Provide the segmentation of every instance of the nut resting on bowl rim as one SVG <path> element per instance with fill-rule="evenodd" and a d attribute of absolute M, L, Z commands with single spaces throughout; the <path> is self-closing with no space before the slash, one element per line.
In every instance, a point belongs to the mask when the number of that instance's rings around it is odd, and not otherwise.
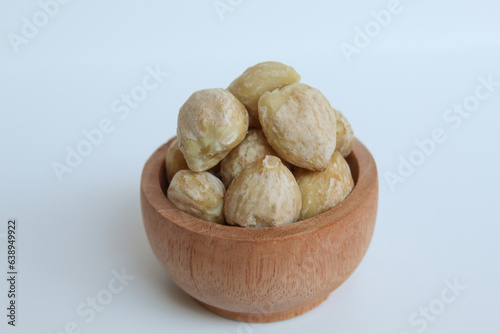
<path fill-rule="evenodd" d="M 213 312 L 231 319 L 248 322 L 271 322 L 295 317 L 319 305 L 328 295 L 348 278 L 360 263 L 368 248 L 374 231 L 378 198 L 378 180 L 375 162 L 370 153 L 360 141 L 355 140 L 352 152 L 346 159 L 350 166 L 355 184 L 351 193 L 340 204 L 321 214 L 303 221 L 276 227 L 246 228 L 214 224 L 194 217 L 175 207 L 166 197 L 167 186 L 164 155 L 173 138 L 151 156 L 144 166 L 141 182 L 141 205 L 144 225 L 149 242 L 155 255 L 173 281 L 202 305 Z"/>

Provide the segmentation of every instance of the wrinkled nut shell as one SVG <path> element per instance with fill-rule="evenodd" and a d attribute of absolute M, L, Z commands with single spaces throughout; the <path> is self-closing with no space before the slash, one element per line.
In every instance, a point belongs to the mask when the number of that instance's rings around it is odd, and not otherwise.
<path fill-rule="evenodd" d="M 236 175 L 237 175 L 246 167 L 252 163 L 262 158 L 266 155 L 270 155 L 277 156 L 277 154 L 267 141 L 261 129 L 250 129 L 243 141 L 228 154 L 221 162 L 221 177 L 225 186 L 228 187 Z M 291 166 L 287 161 L 282 161 L 286 167 L 291 168 Z"/>
<path fill-rule="evenodd" d="M 189 168 L 183 155 L 178 146 L 178 141 L 176 137 L 171 143 L 167 151 L 165 163 L 166 163 L 166 173 L 168 182 L 170 182 L 175 174 L 179 171 Z"/>
<path fill-rule="evenodd" d="M 269 143 L 280 157 L 297 166 L 316 171 L 321 171 L 326 168 L 336 146 L 336 138 L 337 124 L 335 114 L 328 101 L 320 91 L 305 84 L 295 83 L 262 95 L 258 103 L 260 123 Z"/>
<path fill-rule="evenodd" d="M 240 101 L 244 104 L 247 109 L 249 115 L 250 127 L 259 127 L 258 106 L 258 101 L 261 95 L 265 93 L 288 84 L 294 83 L 300 81 L 300 76 L 292 67 L 279 62 L 269 61 L 257 64 L 249 68 L 231 83 L 227 89 Z"/>
<path fill-rule="evenodd" d="M 224 214 L 227 224 L 251 227 L 262 227 L 277 226 L 295 222 L 300 214 L 301 204 L 301 193 L 293 174 L 283 164 L 279 158 L 267 155 L 241 171 L 235 178 L 229 187 L 225 197 Z"/>
<path fill-rule="evenodd" d="M 354 134 L 351 125 L 347 119 L 340 111 L 333 108 L 336 116 L 337 121 L 336 144 L 336 150 L 340 152 L 343 157 L 347 157 L 351 153 L 354 141 Z"/>
<path fill-rule="evenodd" d="M 354 182 L 351 173 L 349 165 L 339 152 L 335 151 L 326 170 L 322 172 L 316 172 L 300 168 L 295 169 L 294 175 L 301 191 L 302 197 L 302 207 L 299 219 L 302 220 L 310 218 L 322 213 L 328 210 L 344 200 L 354 187 Z"/>
<path fill-rule="evenodd" d="M 207 170 L 215 166 L 236 146 L 244 139 L 248 129 L 248 114 L 244 106 L 229 92 L 221 88 L 200 90 L 192 94 L 180 109 L 178 119 L 177 135 L 179 142 L 179 147 L 190 169 L 198 172 Z"/>
<path fill-rule="evenodd" d="M 167 198 L 178 208 L 185 212 L 203 220 L 219 224 L 224 224 L 223 209 L 225 190 L 224 186 L 218 178 L 208 172 L 195 172 L 188 170 L 181 170 L 174 175 L 167 192 Z"/>

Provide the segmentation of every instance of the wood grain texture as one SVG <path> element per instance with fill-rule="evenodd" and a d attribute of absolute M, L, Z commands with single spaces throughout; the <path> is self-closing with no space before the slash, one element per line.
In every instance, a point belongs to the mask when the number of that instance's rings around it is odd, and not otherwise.
<path fill-rule="evenodd" d="M 378 198 L 378 181 L 376 165 L 370 153 L 360 141 L 356 140 L 351 155 L 347 157 L 356 184 L 350 195 L 337 206 L 318 216 L 299 222 L 278 227 L 250 228 L 218 225 L 198 219 L 176 208 L 166 197 L 167 186 L 164 157 L 171 140 L 156 151 L 144 165 L 141 183 L 141 203 L 143 220 L 148 239 L 155 255 L 173 281 L 206 308 L 220 315 L 231 319 L 249 322 L 269 322 L 287 319 L 303 313 L 320 304 L 329 294 L 349 277 L 360 263 L 368 248 L 374 231 Z"/>

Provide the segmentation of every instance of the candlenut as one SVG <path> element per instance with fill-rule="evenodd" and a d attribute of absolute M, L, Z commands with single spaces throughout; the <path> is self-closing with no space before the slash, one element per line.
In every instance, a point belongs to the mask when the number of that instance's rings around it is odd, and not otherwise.
<path fill-rule="evenodd" d="M 183 155 L 178 146 L 178 141 L 176 137 L 171 143 L 167 151 L 165 159 L 166 173 L 168 182 L 170 182 L 175 174 L 179 171 L 189 168 Z"/>
<path fill-rule="evenodd" d="M 288 168 L 284 166 L 278 157 L 267 155 L 241 171 L 230 184 L 225 197 L 224 214 L 227 224 L 251 227 L 263 227 L 278 226 L 294 222 L 298 219 L 301 208 L 301 195 L 299 187 L 293 175 Z"/>
<path fill-rule="evenodd" d="M 266 139 L 261 129 L 250 129 L 245 139 L 226 156 L 221 162 L 221 177 L 224 184 L 227 187 L 239 172 L 255 161 L 267 155 L 277 156 L 277 154 L 269 144 Z M 289 169 L 291 166 L 287 161 L 282 161 Z"/>
<path fill-rule="evenodd" d="M 334 108 L 335 113 L 337 121 L 336 144 L 336 150 L 340 152 L 343 157 L 347 157 L 351 153 L 354 140 L 354 134 L 351 126 L 349 122 L 345 116 L 338 110 Z"/>
<path fill-rule="evenodd" d="M 167 192 L 167 198 L 178 208 L 198 218 L 211 222 L 219 224 L 224 224 L 223 209 L 223 205 L 225 193 L 225 188 L 220 180 L 209 172 L 194 172 L 190 170 L 181 170 L 174 175 Z"/>
<path fill-rule="evenodd" d="M 294 83 L 264 94 L 260 98 L 258 105 L 259 119 L 267 140 L 280 157 L 296 166 L 320 172 L 326 168 L 336 146 L 336 137 L 337 123 L 335 114 L 329 102 L 319 90 L 302 83 Z"/>
<path fill-rule="evenodd" d="M 261 95 L 265 93 L 288 84 L 294 83 L 300 81 L 300 76 L 292 67 L 279 62 L 271 61 L 267 61 L 255 65 L 249 68 L 231 83 L 227 89 L 240 101 L 245 105 L 249 114 L 250 127 L 259 127 L 258 102 Z"/>
<path fill-rule="evenodd" d="M 326 211 L 341 202 L 352 190 L 354 183 L 349 166 L 346 161 L 338 151 L 335 151 L 330 160 L 326 170 L 319 172 L 312 171 L 301 168 L 294 169 L 294 175 L 301 191 L 302 197 L 302 206 L 299 219 L 302 220 L 313 217 Z"/>
<path fill-rule="evenodd" d="M 200 90 L 192 94 L 180 109 L 178 119 L 177 135 L 179 142 L 179 146 L 190 169 L 199 172 L 207 170 L 215 166 L 236 146 L 244 139 L 248 129 L 248 114 L 244 106 L 228 91 L 220 88 Z"/>

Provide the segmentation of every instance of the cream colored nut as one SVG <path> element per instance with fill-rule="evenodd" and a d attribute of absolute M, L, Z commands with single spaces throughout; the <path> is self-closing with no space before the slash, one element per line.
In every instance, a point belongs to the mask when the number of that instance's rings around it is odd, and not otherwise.
<path fill-rule="evenodd" d="M 241 171 L 234 179 L 230 185 L 225 196 L 224 214 L 227 224 L 251 227 L 260 227 L 277 226 L 295 222 L 299 215 L 301 207 L 301 194 L 298 185 L 289 169 L 285 167 L 278 157 L 267 155 Z"/>
<path fill-rule="evenodd" d="M 280 157 L 297 166 L 316 171 L 321 171 L 326 168 L 336 146 L 336 116 L 328 101 L 320 91 L 305 84 L 295 83 L 262 95 L 258 103 L 260 123 L 268 141 Z"/>
<path fill-rule="evenodd" d="M 209 172 L 195 172 L 188 170 L 181 170 L 174 175 L 167 192 L 168 199 L 178 208 L 185 212 L 203 220 L 219 224 L 224 224 L 223 209 L 225 190 L 224 186 L 220 180 Z"/>
<path fill-rule="evenodd" d="M 336 144 L 336 150 L 340 152 L 343 157 L 347 157 L 351 153 L 354 140 L 354 134 L 351 125 L 347 119 L 340 111 L 333 108 L 336 116 L 337 121 Z"/>
<path fill-rule="evenodd" d="M 167 151 L 165 163 L 166 163 L 166 173 L 168 182 L 170 182 L 175 174 L 180 170 L 188 169 L 189 168 L 183 155 L 178 146 L 178 141 L 176 137 L 171 143 Z"/>
<path fill-rule="evenodd" d="M 338 151 L 335 151 L 326 170 L 322 172 L 316 172 L 300 168 L 295 169 L 294 174 L 301 191 L 302 197 L 302 207 L 299 219 L 302 220 L 307 219 L 322 213 L 328 210 L 344 200 L 354 187 L 354 183 L 349 166 L 346 161 Z"/>
<path fill-rule="evenodd" d="M 227 155 L 221 162 L 221 177 L 224 184 L 227 187 L 238 173 L 243 169 L 266 155 L 270 155 L 277 156 L 277 154 L 267 141 L 261 129 L 250 129 L 244 140 Z M 291 166 L 287 161 L 282 161 L 286 167 L 291 168 Z"/>
<path fill-rule="evenodd" d="M 183 155 L 178 146 L 177 136 L 172 142 L 167 151 L 166 156 L 166 173 L 168 182 L 170 182 L 175 174 L 180 170 L 189 169 L 186 161 Z M 220 178 L 221 163 L 218 164 L 206 171 L 212 174 L 218 178 Z"/>
<path fill-rule="evenodd" d="M 236 96 L 246 107 L 249 115 L 250 127 L 259 127 L 258 106 L 258 100 L 263 93 L 271 91 L 282 86 L 300 81 L 300 75 L 291 67 L 279 62 L 271 61 L 257 64 L 249 68 L 229 85 L 228 90 Z"/>
<path fill-rule="evenodd" d="M 244 106 L 229 92 L 221 88 L 200 90 L 192 94 L 180 109 L 178 119 L 177 135 L 179 142 L 179 147 L 183 154 L 190 169 L 197 172 L 204 171 L 216 166 L 228 153 L 244 139 L 248 129 L 248 114 Z"/>

